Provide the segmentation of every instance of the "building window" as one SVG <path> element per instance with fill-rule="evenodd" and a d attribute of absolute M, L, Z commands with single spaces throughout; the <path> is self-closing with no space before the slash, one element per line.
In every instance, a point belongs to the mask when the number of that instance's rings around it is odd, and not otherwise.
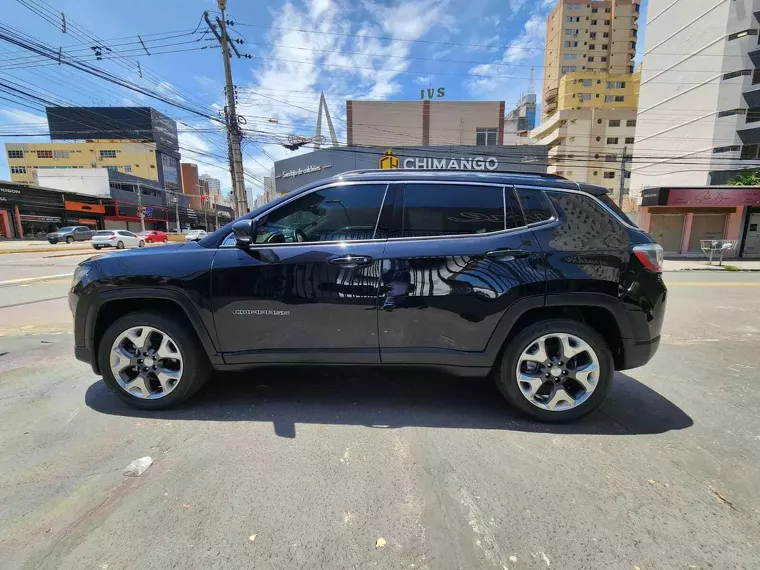
<path fill-rule="evenodd" d="M 114 150 L 100 150 L 99 154 L 101 159 L 106 158 L 116 158 L 116 151 Z"/>
<path fill-rule="evenodd" d="M 728 41 L 732 41 L 750 35 L 758 35 L 758 30 L 748 29 L 750 30 L 745 30 L 728 35 Z"/>
<path fill-rule="evenodd" d="M 596 39 L 597 35 L 597 33 L 595 32 L 591 32 L 590 35 L 590 39 Z"/>
<path fill-rule="evenodd" d="M 636 42 L 632 41 L 631 43 L 630 41 L 630 48 L 631 50 L 635 50 L 636 48 Z"/>
<path fill-rule="evenodd" d="M 565 29 L 565 35 L 568 36 L 577 36 L 579 32 L 579 30 L 575 29 Z"/>
<path fill-rule="evenodd" d="M 634 144 L 635 140 L 635 138 L 633 137 L 626 137 L 625 140 L 625 144 Z"/>
<path fill-rule="evenodd" d="M 605 103 L 614 102 L 614 96 L 612 95 L 606 95 L 605 98 Z"/>
<path fill-rule="evenodd" d="M 565 47 L 578 47 L 578 42 L 576 41 L 565 41 L 564 44 Z"/>
<path fill-rule="evenodd" d="M 600 49 L 604 50 L 607 50 L 608 48 L 608 44 L 602 44 L 602 48 Z"/>
<path fill-rule="evenodd" d="M 70 158 L 70 151 L 68 150 L 55 150 L 54 153 L 54 158 L 58 159 L 63 158 Z"/>
<path fill-rule="evenodd" d="M 608 81 L 606 84 L 607 89 L 618 89 L 625 88 L 626 84 L 625 82 L 612 82 Z"/>
<path fill-rule="evenodd" d="M 615 102 L 624 102 L 625 98 L 624 96 L 615 96 L 614 98 Z"/>
<path fill-rule="evenodd" d="M 593 82 L 589 79 L 583 79 L 585 80 L 581 80 L 581 82 L 582 86 L 587 87 L 591 87 Z"/>
<path fill-rule="evenodd" d="M 609 38 L 609 32 L 603 32 L 603 38 Z"/>
<path fill-rule="evenodd" d="M 732 146 L 728 146 L 718 147 L 713 149 L 713 153 L 717 154 L 720 153 L 733 152 L 740 151 L 742 148 L 738 145 L 730 145 Z"/>
<path fill-rule="evenodd" d="M 609 21 L 611 20 L 604 20 L 604 25 L 609 26 L 611 22 Z"/>
<path fill-rule="evenodd" d="M 577 66 L 564 66 L 560 69 L 563 74 L 568 73 L 575 72 L 577 68 L 575 67 Z"/>
<path fill-rule="evenodd" d="M 735 115 L 740 114 L 746 114 L 746 110 L 744 109 L 732 109 L 730 110 L 722 111 L 718 113 L 718 117 L 723 117 Z"/>
<path fill-rule="evenodd" d="M 109 165 L 104 167 L 109 171 L 118 172 L 118 166 Z"/>
<path fill-rule="evenodd" d="M 38 150 L 37 152 L 36 150 L 37 158 L 48 158 L 52 159 L 53 158 L 53 154 L 52 150 Z"/>
<path fill-rule="evenodd" d="M 565 8 L 569 11 L 577 11 L 581 9 L 581 4 L 567 4 Z"/>
<path fill-rule="evenodd" d="M 640 13 L 640 4 L 634 4 L 634 11 L 638 13 L 639 11 Z"/>
<path fill-rule="evenodd" d="M 578 17 L 566 16 L 566 22 L 571 23 L 576 22 L 580 22 L 580 17 Z"/>
<path fill-rule="evenodd" d="M 746 110 L 747 117 L 746 120 L 747 123 L 751 123 L 760 121 L 760 107 L 756 107 L 754 108 L 750 108 Z"/>
<path fill-rule="evenodd" d="M 760 69 L 756 69 L 752 74 L 752 84 L 754 85 L 760 83 Z"/>
<path fill-rule="evenodd" d="M 8 150 L 8 158 L 21 159 L 25 158 L 24 157 L 24 151 L 22 150 Z"/>
<path fill-rule="evenodd" d="M 741 150 L 740 160 L 756 160 L 758 157 L 758 150 L 760 149 L 760 145 L 756 144 L 749 145 L 744 145 Z"/>
<path fill-rule="evenodd" d="M 636 127 L 637 123 L 637 121 L 635 120 L 627 120 L 626 122 L 626 126 L 629 127 Z"/>
<path fill-rule="evenodd" d="M 608 137 L 607 140 L 607 144 L 610 145 L 615 145 L 619 144 L 619 138 L 617 137 Z"/>
<path fill-rule="evenodd" d="M 605 9 L 605 13 L 609 13 L 611 12 L 611 8 L 607 7 Z"/>
<path fill-rule="evenodd" d="M 631 177 L 631 171 L 625 171 L 625 177 L 626 179 L 630 179 Z"/>
<path fill-rule="evenodd" d="M 604 173 L 603 177 L 606 179 L 614 179 L 615 177 L 615 172 L 613 171 L 609 172 L 604 172 Z"/>
<path fill-rule="evenodd" d="M 602 61 L 600 62 L 607 62 L 607 58 L 606 56 L 602 56 L 600 60 Z"/>
<path fill-rule="evenodd" d="M 13 174 L 26 174 L 26 167 L 24 166 L 11 166 L 9 171 Z"/>
<path fill-rule="evenodd" d="M 132 166 L 130 165 L 125 165 L 124 168 L 124 172 L 130 173 L 131 171 L 132 173 Z"/>
<path fill-rule="evenodd" d="M 587 101 L 591 100 L 592 96 L 592 94 L 590 93 L 580 93 L 578 96 L 579 100 L 582 101 Z"/>
<path fill-rule="evenodd" d="M 619 127 L 620 125 L 620 120 L 609 120 L 609 127 Z"/>
<path fill-rule="evenodd" d="M 590 22 L 592 26 L 595 25 L 597 25 L 598 21 L 596 20 L 591 20 L 591 22 Z"/>
<path fill-rule="evenodd" d="M 573 53 L 572 54 L 568 53 L 562 55 L 565 60 L 576 60 L 577 58 L 577 54 Z"/>
<path fill-rule="evenodd" d="M 589 46 L 589 50 L 595 50 L 596 47 L 595 44 L 590 44 Z"/>
<path fill-rule="evenodd" d="M 478 128 L 476 131 L 476 146 L 496 146 L 497 144 L 498 129 Z"/>
<path fill-rule="evenodd" d="M 606 155 L 605 156 L 605 162 L 616 162 L 617 160 L 617 156 L 614 154 L 608 154 Z"/>
<path fill-rule="evenodd" d="M 733 71 L 730 73 L 726 73 L 723 77 L 724 80 L 728 79 L 732 79 L 735 77 L 740 77 L 743 75 L 752 75 L 752 71 L 748 69 L 743 69 L 740 71 Z M 757 73 L 757 71 L 754 72 Z"/>
<path fill-rule="evenodd" d="M 592 62 L 594 62 L 594 56 L 589 56 L 587 60 L 587 61 L 591 63 Z"/>
<path fill-rule="evenodd" d="M 598 13 L 598 8 L 592 8 L 591 13 L 595 14 Z"/>

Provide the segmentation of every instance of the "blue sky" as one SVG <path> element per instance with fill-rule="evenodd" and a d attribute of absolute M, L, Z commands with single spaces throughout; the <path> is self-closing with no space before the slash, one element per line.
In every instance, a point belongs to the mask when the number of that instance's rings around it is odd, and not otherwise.
<path fill-rule="evenodd" d="M 536 91 L 541 92 L 545 19 L 557 0 L 256 0 L 228 0 L 227 18 L 235 22 L 230 35 L 246 42 L 238 47 L 254 59 L 232 59 L 233 73 L 238 90 L 239 113 L 246 118 L 245 165 L 248 185 L 258 194 L 261 180 L 276 159 L 293 154 L 277 144 L 290 134 L 311 135 L 315 131 L 319 93 L 324 90 L 341 142 L 345 142 L 345 99 L 419 100 L 421 88 L 446 87 L 446 100 L 506 100 L 508 109 L 528 88 L 530 69 L 534 65 Z M 203 24 L 193 33 L 206 9 L 216 18 L 217 0 L 131 0 L 125 3 L 107 3 L 100 0 L 6 0 L 0 21 L 78 59 L 84 59 L 102 69 L 214 116 L 224 107 L 222 57 Z M 197 162 L 201 170 L 220 178 L 225 189 L 231 185 L 223 157 L 227 145 L 217 123 L 64 66 L 60 66 L 0 40 L 0 79 L 32 87 L 47 97 L 74 105 L 151 105 L 179 121 L 182 160 Z M 43 106 L 0 93 L 14 101 L 0 100 L 0 134 L 39 133 L 45 130 Z M 118 55 L 95 61 L 89 32 Z M 60 32 L 60 11 L 66 14 L 68 33 Z M 142 51 L 136 35 L 141 34 L 153 56 Z M 6 160 L 0 163 L 0 179 L 9 179 Z M 5 136 L 3 142 L 46 140 Z M 140 78 L 136 69 L 138 60 L 144 75 Z M 647 18 L 642 12 L 641 28 Z"/>

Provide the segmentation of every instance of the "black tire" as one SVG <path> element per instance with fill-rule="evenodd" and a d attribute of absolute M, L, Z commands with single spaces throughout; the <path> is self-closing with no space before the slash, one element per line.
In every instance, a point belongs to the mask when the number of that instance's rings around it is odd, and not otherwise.
<path fill-rule="evenodd" d="M 138 242 L 138 247 L 141 248 L 145 246 L 145 242 L 142 240 L 140 240 L 139 244 Z"/>
<path fill-rule="evenodd" d="M 50 244 L 57 244 L 58 240 L 48 240 Z"/>
<path fill-rule="evenodd" d="M 116 248 L 119 249 L 123 249 L 124 247 L 124 243 L 122 241 L 118 241 L 116 245 Z"/>
<path fill-rule="evenodd" d="M 93 245 L 93 248 L 96 250 L 100 250 L 101 248 L 101 246 L 99 245 Z"/>
<path fill-rule="evenodd" d="M 560 423 L 575 420 L 592 412 L 603 402 L 610 390 L 614 374 L 614 360 L 609 347 L 603 338 L 594 329 L 582 322 L 566 319 L 544 320 L 530 325 L 511 339 L 494 371 L 494 378 L 498 388 L 509 403 L 523 413 L 540 421 L 550 423 Z M 551 411 L 540 408 L 531 403 L 522 393 L 517 381 L 517 364 L 521 354 L 534 341 L 543 335 L 562 332 L 573 334 L 588 343 L 597 355 L 600 367 L 600 375 L 596 386 L 590 397 L 577 407 L 562 411 Z"/>
<path fill-rule="evenodd" d="M 163 241 L 164 244 L 168 243 L 168 238 L 164 238 Z"/>
<path fill-rule="evenodd" d="M 193 395 L 203 386 L 210 376 L 211 368 L 204 349 L 190 327 L 180 318 L 167 314 L 143 311 L 139 311 L 120 317 L 108 328 L 100 340 L 98 352 L 98 360 L 103 379 L 108 388 L 122 401 L 136 408 L 148 410 L 158 410 L 172 408 Z M 150 400 L 136 397 L 122 389 L 112 373 L 109 362 L 110 348 L 118 336 L 127 329 L 139 325 L 154 327 L 168 334 L 174 341 L 183 359 L 183 373 L 178 385 L 166 397 Z"/>
<path fill-rule="evenodd" d="M 67 244 L 70 244 L 74 242 L 74 238 L 70 236 L 68 236 L 65 241 L 66 241 Z"/>

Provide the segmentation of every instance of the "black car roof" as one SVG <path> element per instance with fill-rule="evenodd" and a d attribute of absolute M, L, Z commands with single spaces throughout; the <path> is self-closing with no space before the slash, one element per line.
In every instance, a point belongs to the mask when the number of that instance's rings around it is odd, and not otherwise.
<path fill-rule="evenodd" d="M 378 181 L 393 182 L 414 180 L 415 181 L 442 181 L 479 182 L 514 185 L 525 184 L 542 187 L 585 191 L 594 195 L 608 195 L 608 190 L 603 187 L 582 183 L 581 184 L 557 175 L 551 174 L 512 172 L 456 171 L 391 169 L 389 170 L 359 170 L 346 172 L 309 185 L 309 187 L 321 186 L 332 182 L 343 181 L 364 181 L 369 182 Z"/>

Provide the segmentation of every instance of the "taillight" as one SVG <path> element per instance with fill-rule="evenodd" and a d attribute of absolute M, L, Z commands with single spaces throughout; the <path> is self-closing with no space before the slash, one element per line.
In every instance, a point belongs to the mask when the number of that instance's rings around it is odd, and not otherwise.
<path fill-rule="evenodd" d="M 112 240 L 116 239 L 116 236 L 112 236 L 107 239 Z"/>
<path fill-rule="evenodd" d="M 662 271 L 664 258 L 663 249 L 659 244 L 653 243 L 634 246 L 633 252 L 645 268 L 651 271 L 658 273 Z"/>

